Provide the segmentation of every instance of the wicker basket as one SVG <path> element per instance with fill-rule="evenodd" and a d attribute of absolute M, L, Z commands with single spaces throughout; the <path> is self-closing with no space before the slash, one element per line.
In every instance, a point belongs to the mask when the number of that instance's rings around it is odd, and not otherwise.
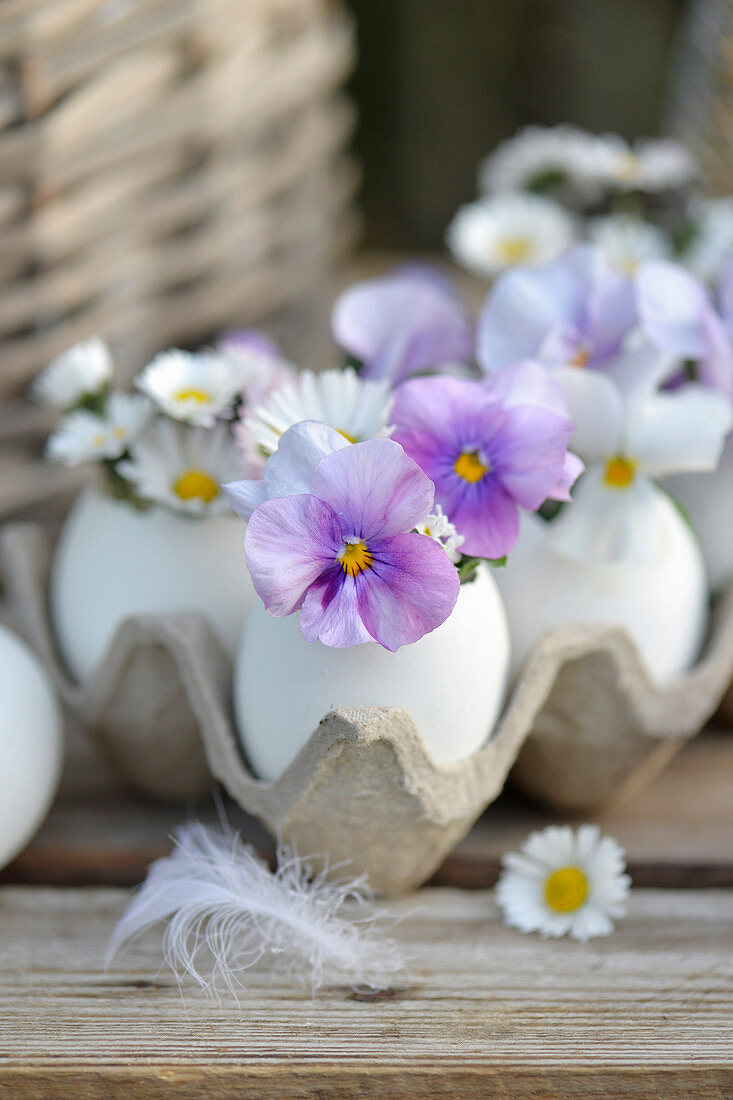
<path fill-rule="evenodd" d="M 107 336 L 124 373 L 138 368 L 153 352 L 171 343 L 194 344 L 230 324 L 293 322 L 314 315 L 314 295 L 323 296 L 332 262 L 353 238 L 352 198 L 356 172 L 342 153 L 352 126 L 352 110 L 336 93 L 354 57 L 351 26 L 338 6 L 325 0 L 2 0 L 0 7 L 0 397 L 0 514 L 54 491 L 64 480 L 26 462 L 29 444 L 45 429 L 44 417 L 19 398 L 30 377 L 54 355 L 81 338 L 97 333 Z M 296 325 L 300 344 L 310 334 Z"/>

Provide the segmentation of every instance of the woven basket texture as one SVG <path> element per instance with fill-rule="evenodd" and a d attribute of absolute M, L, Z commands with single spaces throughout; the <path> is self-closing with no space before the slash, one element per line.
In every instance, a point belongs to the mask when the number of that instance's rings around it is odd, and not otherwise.
<path fill-rule="evenodd" d="M 175 344 L 194 346 L 228 325 L 264 324 L 306 347 L 336 259 L 346 251 L 356 233 L 352 202 L 357 173 L 345 153 L 354 113 L 338 91 L 353 62 L 353 29 L 340 6 L 325 0 L 2 0 L 0 7 L 0 344 L 0 515 L 48 498 L 76 477 L 28 461 L 49 419 L 21 398 L 31 377 L 59 352 L 93 333 L 108 338 L 123 375 L 138 370 L 157 350 Z"/>

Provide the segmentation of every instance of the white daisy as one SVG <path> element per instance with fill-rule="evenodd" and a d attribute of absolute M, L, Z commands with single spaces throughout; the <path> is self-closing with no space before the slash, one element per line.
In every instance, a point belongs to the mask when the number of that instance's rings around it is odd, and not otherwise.
<path fill-rule="evenodd" d="M 159 416 L 146 432 L 130 445 L 130 459 L 118 463 L 117 472 L 134 485 L 138 496 L 144 500 L 164 505 L 175 511 L 196 516 L 227 513 L 228 504 L 221 485 L 237 478 L 240 472 L 238 456 L 226 425 L 218 425 L 211 429 L 175 423 Z"/>
<path fill-rule="evenodd" d="M 441 545 L 452 562 L 457 563 L 461 556 L 460 547 L 465 540 L 465 536 L 458 534 L 457 529 L 444 513 L 440 505 L 436 503 L 433 513 L 427 516 L 425 520 L 416 527 L 417 532 L 426 535 Z"/>
<path fill-rule="evenodd" d="M 177 349 L 171 349 L 156 356 L 136 379 L 136 386 L 156 403 L 160 410 L 172 418 L 207 427 L 212 426 L 218 416 L 229 412 L 243 385 L 241 374 L 230 360 L 221 355 L 210 352 L 191 353 Z"/>
<path fill-rule="evenodd" d="M 619 135 L 607 134 L 595 138 L 595 166 L 599 181 L 611 189 L 624 191 L 633 190 L 655 193 L 678 189 L 691 183 L 697 174 L 697 167 L 694 157 L 687 148 L 675 140 L 664 138 L 640 140 L 632 146 Z"/>
<path fill-rule="evenodd" d="M 523 932 L 538 932 L 545 937 L 569 936 L 582 942 L 612 932 L 614 918 L 624 917 L 631 880 L 625 871 L 625 854 L 616 840 L 601 836 L 598 826 L 585 825 L 575 831 L 568 826 L 553 826 L 531 834 L 518 853 L 511 853 L 503 857 L 503 870 L 496 887 L 496 897 L 506 924 Z"/>
<path fill-rule="evenodd" d="M 92 461 L 113 460 L 119 458 L 144 426 L 150 414 L 150 406 L 143 397 L 114 393 L 106 401 L 104 414 L 99 415 L 84 409 L 77 409 L 64 417 L 58 429 L 49 437 L 46 447 L 47 457 L 51 460 L 67 466 L 73 466 Z"/>
<path fill-rule="evenodd" d="M 98 337 L 77 344 L 54 359 L 36 379 L 31 390 L 33 397 L 42 404 L 68 412 L 86 399 L 95 397 L 101 393 L 111 381 L 114 371 L 111 355 L 106 344 Z"/>
<path fill-rule="evenodd" d="M 690 207 L 689 213 L 694 228 L 692 237 L 681 258 L 684 263 L 699 277 L 712 283 L 716 281 L 727 261 L 733 258 L 733 198 L 726 197 L 715 199 L 697 199 Z"/>
<path fill-rule="evenodd" d="M 357 442 L 388 434 L 388 418 L 392 403 L 391 387 L 387 380 L 363 380 L 351 367 L 344 370 L 329 370 L 318 374 L 307 370 L 300 373 L 295 381 L 277 389 L 260 405 L 247 414 L 244 421 L 245 433 L 262 454 L 269 455 L 276 451 L 280 437 L 288 428 L 303 421 L 316 421 L 324 423 L 338 431 L 350 442 Z"/>
<path fill-rule="evenodd" d="M 490 278 L 502 271 L 517 264 L 543 264 L 554 259 L 570 245 L 575 237 L 574 220 L 558 203 L 532 194 L 515 193 L 486 198 L 460 208 L 448 228 L 446 238 L 455 259 L 464 266 L 481 277 Z"/>
<path fill-rule="evenodd" d="M 638 217 L 626 214 L 614 214 L 593 219 L 588 224 L 587 235 L 589 240 L 600 248 L 612 268 L 622 274 L 633 277 L 642 261 L 668 258 L 671 254 L 671 243 L 668 237 L 662 230 Z"/>
<path fill-rule="evenodd" d="M 591 201 L 600 196 L 594 170 L 594 136 L 568 124 L 553 127 L 529 126 L 519 131 L 515 136 L 499 145 L 492 154 L 483 161 L 479 169 L 479 187 L 488 194 L 517 191 L 547 191 Z"/>

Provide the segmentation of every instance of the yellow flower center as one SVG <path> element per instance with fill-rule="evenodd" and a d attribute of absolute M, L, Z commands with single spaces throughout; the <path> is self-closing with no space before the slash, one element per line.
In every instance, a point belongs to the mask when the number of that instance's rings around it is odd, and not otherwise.
<path fill-rule="evenodd" d="M 106 436 L 102 433 L 96 433 L 93 438 L 93 445 L 97 448 L 102 448 L 106 441 Z"/>
<path fill-rule="evenodd" d="M 208 504 L 219 494 L 219 484 L 213 479 L 204 470 L 191 469 L 186 471 L 178 478 L 173 487 L 174 491 L 181 500 L 201 499 Z"/>
<path fill-rule="evenodd" d="M 489 471 L 490 467 L 484 464 L 479 457 L 478 452 L 462 452 L 456 460 L 454 467 L 455 472 L 461 477 L 468 482 L 473 483 L 479 482 L 485 475 Z"/>
<path fill-rule="evenodd" d="M 531 253 L 531 242 L 528 238 L 520 236 L 510 236 L 499 241 L 497 245 L 497 251 L 501 259 L 508 264 L 515 264 L 520 263 L 528 259 Z"/>
<path fill-rule="evenodd" d="M 120 425 L 114 427 L 113 434 L 116 439 L 121 440 L 125 438 L 127 433 L 126 428 Z"/>
<path fill-rule="evenodd" d="M 213 398 L 212 394 L 206 391 L 194 388 L 180 390 L 174 395 L 174 399 L 180 402 L 191 401 L 200 404 L 206 404 L 212 402 Z"/>
<path fill-rule="evenodd" d="M 357 441 L 356 437 L 341 429 L 336 430 L 350 443 L 354 445 Z"/>
<path fill-rule="evenodd" d="M 604 474 L 604 482 L 608 487 L 618 489 L 625 489 L 629 487 L 634 480 L 636 469 L 636 463 L 622 456 L 614 456 L 606 462 Z"/>
<path fill-rule="evenodd" d="M 617 169 L 619 178 L 628 182 L 632 182 L 637 178 L 639 171 L 639 159 L 632 153 L 623 153 L 617 159 Z"/>
<path fill-rule="evenodd" d="M 579 867 L 569 866 L 558 869 L 547 878 L 544 887 L 544 898 L 549 908 L 558 913 L 566 913 L 575 911 L 581 907 L 587 898 L 589 886 L 586 875 Z"/>
<path fill-rule="evenodd" d="M 588 364 L 590 357 L 589 349 L 581 344 L 572 360 L 570 365 L 579 368 L 584 368 Z"/>
<path fill-rule="evenodd" d="M 345 541 L 343 550 L 338 560 L 344 573 L 354 577 L 372 566 L 373 556 L 363 541 L 357 540 L 355 541 Z"/>

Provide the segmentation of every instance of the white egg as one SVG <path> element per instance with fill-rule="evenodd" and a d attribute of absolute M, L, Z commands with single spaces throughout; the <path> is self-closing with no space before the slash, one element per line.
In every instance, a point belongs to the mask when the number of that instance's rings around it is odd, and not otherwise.
<path fill-rule="evenodd" d="M 512 676 L 516 676 L 539 639 L 554 627 L 576 623 L 624 626 L 635 643 L 651 677 L 660 683 L 670 681 L 693 664 L 702 647 L 707 621 L 707 583 L 702 555 L 694 535 L 667 496 L 659 491 L 652 500 L 648 519 L 658 534 L 662 552 L 652 561 L 576 561 L 556 554 L 546 544 L 549 527 L 535 516 L 524 516 L 519 542 L 497 579 L 506 605 L 512 645 Z"/>
<path fill-rule="evenodd" d="M 453 614 L 436 630 L 393 654 L 374 642 L 338 650 L 304 640 L 297 614 L 279 620 L 270 616 L 259 602 L 253 608 L 246 623 L 235 673 L 234 696 L 236 719 L 246 757 L 257 775 L 270 781 L 278 777 L 302 748 L 325 715 L 334 708 L 367 706 L 400 707 L 409 712 L 430 756 L 437 764 L 448 764 L 474 753 L 489 737 L 503 704 L 509 664 L 509 643 L 506 616 L 495 582 L 487 569 L 482 569 L 474 582 L 463 585 Z"/>
<path fill-rule="evenodd" d="M 712 589 L 718 591 L 733 580 L 733 464 L 733 436 L 728 441 L 717 469 L 713 472 L 681 475 L 668 479 L 665 486 L 687 511 L 700 539 Z"/>
<path fill-rule="evenodd" d="M 234 515 L 198 519 L 180 516 L 158 506 L 142 511 L 91 488 L 80 495 L 65 522 L 53 563 L 50 591 L 52 617 L 60 651 L 71 673 L 82 682 L 88 679 L 105 657 L 117 627 L 129 616 L 142 613 L 194 611 L 205 614 L 226 651 L 234 656 L 247 610 L 255 599 L 243 552 L 244 523 Z"/>
<path fill-rule="evenodd" d="M 41 664 L 26 644 L 4 627 L 0 626 L 0 867 L 5 866 L 27 845 L 45 818 L 57 788 L 61 770 L 63 741 L 61 716 L 56 700 Z"/>

